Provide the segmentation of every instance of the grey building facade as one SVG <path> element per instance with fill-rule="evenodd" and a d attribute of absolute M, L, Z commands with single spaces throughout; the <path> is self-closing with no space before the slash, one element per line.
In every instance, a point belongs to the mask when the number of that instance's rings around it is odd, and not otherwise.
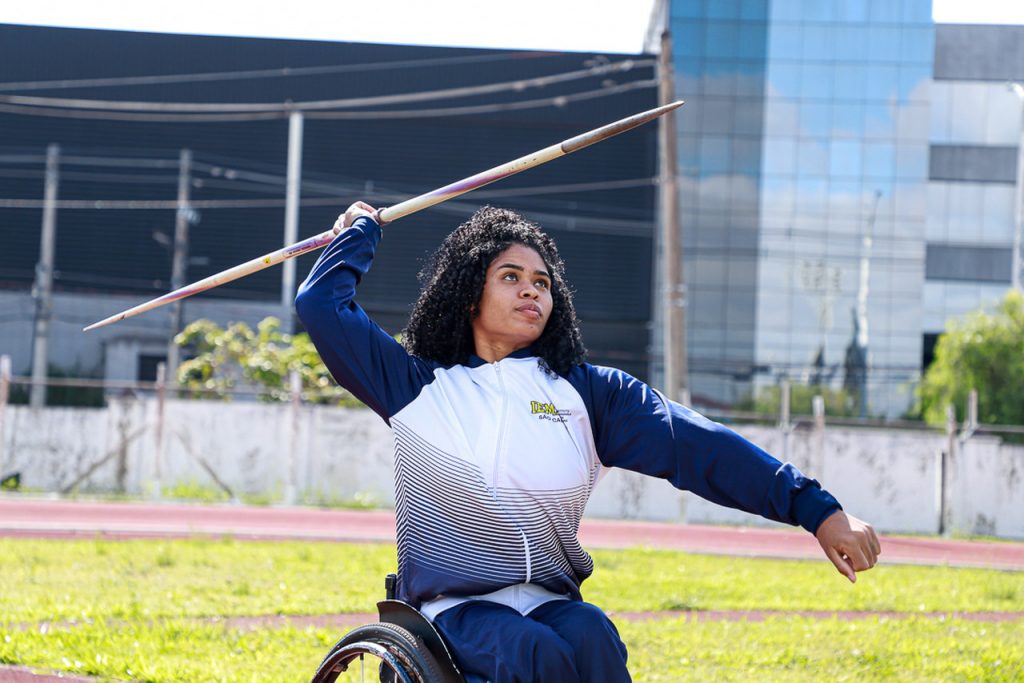
<path fill-rule="evenodd" d="M 652 36 L 667 24 L 672 34 L 676 95 L 689 101 L 677 118 L 691 392 L 697 405 L 732 404 L 784 379 L 797 383 L 817 383 L 866 395 L 864 414 L 898 416 L 907 410 L 936 335 L 948 318 L 998 298 L 1008 287 L 1020 104 L 1004 83 L 1009 78 L 1024 78 L 1021 27 L 934 26 L 930 0 L 811 2 L 796 0 L 670 0 Z"/>

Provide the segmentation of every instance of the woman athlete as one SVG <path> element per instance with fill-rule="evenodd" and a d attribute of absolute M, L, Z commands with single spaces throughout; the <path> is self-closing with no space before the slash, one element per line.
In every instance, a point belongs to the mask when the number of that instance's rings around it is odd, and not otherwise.
<path fill-rule="evenodd" d="M 400 344 L 374 323 L 354 301 L 357 283 L 369 268 L 382 234 L 373 206 L 357 201 L 337 220 L 337 236 L 317 262 L 296 296 L 297 311 L 333 377 L 389 423 L 395 437 L 398 597 L 418 607 L 445 636 L 468 682 L 629 682 L 626 649 L 612 623 L 600 609 L 581 600 L 580 585 L 594 570 L 576 535 L 588 497 L 607 468 L 618 467 L 665 479 L 716 503 L 802 527 L 815 534 L 826 555 L 849 580 L 874 565 L 881 548 L 871 526 L 845 514 L 832 496 L 790 464 L 783 464 L 732 431 L 676 403 L 621 370 L 587 364 L 571 294 L 555 244 L 540 228 L 511 211 L 486 207 L 448 235 L 421 276 L 424 285 Z"/>

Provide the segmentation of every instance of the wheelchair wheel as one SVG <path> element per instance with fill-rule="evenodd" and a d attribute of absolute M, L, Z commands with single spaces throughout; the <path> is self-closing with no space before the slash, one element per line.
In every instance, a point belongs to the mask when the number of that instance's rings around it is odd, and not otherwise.
<path fill-rule="evenodd" d="M 394 624 L 381 622 L 362 626 L 352 630 L 335 645 L 320 665 L 311 683 L 320 683 L 378 681 L 382 683 L 433 683 L 444 679 L 437 661 L 422 640 L 404 628 Z"/>

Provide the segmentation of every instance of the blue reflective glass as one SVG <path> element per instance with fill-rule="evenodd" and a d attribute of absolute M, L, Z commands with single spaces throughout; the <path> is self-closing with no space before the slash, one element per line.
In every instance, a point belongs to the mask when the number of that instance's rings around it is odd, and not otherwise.
<path fill-rule="evenodd" d="M 871 25 L 868 34 L 869 38 L 867 58 L 871 62 L 897 63 L 900 58 L 900 28 L 884 25 Z"/>
<path fill-rule="evenodd" d="M 699 169 L 700 157 L 700 137 L 693 135 L 680 135 L 678 139 L 677 149 L 679 168 L 684 174 L 689 175 L 695 172 Z M 677 120 L 683 118 L 677 116 Z"/>
<path fill-rule="evenodd" d="M 744 135 L 760 135 L 763 129 L 764 111 L 764 102 L 759 98 L 744 98 L 735 100 L 734 121 L 734 133 Z"/>
<path fill-rule="evenodd" d="M 702 17 L 704 13 L 703 4 L 703 0 L 667 0 L 670 4 L 670 14 L 672 18 L 679 17 L 693 18 Z"/>
<path fill-rule="evenodd" d="M 739 17 L 740 7 L 739 0 L 714 0 L 708 3 L 707 8 L 707 15 L 709 18 L 730 19 L 735 19 Z"/>
<path fill-rule="evenodd" d="M 833 68 L 834 80 L 833 97 L 837 99 L 859 102 L 863 100 L 867 89 L 867 77 L 865 65 L 857 63 L 837 63 Z"/>
<path fill-rule="evenodd" d="M 730 139 L 718 136 L 704 136 L 701 141 L 701 175 L 704 176 L 720 174 L 728 172 L 730 168 L 732 151 Z"/>
<path fill-rule="evenodd" d="M 802 102 L 799 107 L 800 125 L 801 135 L 815 137 L 828 137 L 831 132 L 831 105 L 826 101 L 818 102 Z"/>
<path fill-rule="evenodd" d="M 887 142 L 869 142 L 864 142 L 864 176 L 869 178 L 892 177 L 895 173 L 895 144 Z"/>
<path fill-rule="evenodd" d="M 770 5 L 770 16 L 772 21 L 801 21 L 803 17 L 803 0 L 771 0 Z"/>
<path fill-rule="evenodd" d="M 748 62 L 743 62 L 737 63 L 738 70 L 736 76 L 736 95 L 742 97 L 753 97 L 760 98 L 764 96 L 765 88 L 765 75 L 766 71 L 764 62 Z"/>
<path fill-rule="evenodd" d="M 930 67 L 919 65 L 899 65 L 899 84 L 898 89 L 900 101 L 926 103 L 930 101 L 931 80 L 926 70 L 930 71 Z"/>
<path fill-rule="evenodd" d="M 710 57 L 734 59 L 738 52 L 738 24 L 731 22 L 716 21 L 707 23 L 705 29 L 705 46 L 706 54 Z"/>
<path fill-rule="evenodd" d="M 862 0 L 831 0 L 836 21 L 847 23 L 862 23 L 867 21 L 868 15 L 868 8 L 867 3 Z M 829 0 L 821 0 L 825 2 Z"/>
<path fill-rule="evenodd" d="M 830 157 L 829 172 L 831 176 L 838 176 L 853 177 L 861 175 L 862 165 L 861 145 L 860 141 L 833 139 L 830 145 Z"/>
<path fill-rule="evenodd" d="M 887 139 L 894 138 L 896 133 L 895 127 L 895 123 L 888 105 L 882 103 L 866 102 L 864 105 L 865 137 L 876 139 Z"/>
<path fill-rule="evenodd" d="M 770 88 L 770 94 L 775 94 L 794 99 L 800 96 L 800 76 L 801 70 L 799 62 L 786 62 L 774 61 L 769 63 L 768 72 L 768 80 Z"/>
<path fill-rule="evenodd" d="M 928 145 L 919 143 L 917 144 L 901 144 L 896 147 L 896 177 L 905 180 L 916 180 L 925 181 L 928 176 Z"/>
<path fill-rule="evenodd" d="M 904 23 L 912 23 L 932 25 L 932 4 L 931 0 L 902 0 L 902 14 L 901 18 Z"/>
<path fill-rule="evenodd" d="M 819 61 L 832 60 L 834 51 L 834 33 L 832 25 L 820 24 L 805 24 L 803 29 L 802 58 L 806 60 Z"/>
<path fill-rule="evenodd" d="M 839 138 L 861 138 L 864 130 L 864 111 L 863 104 L 859 101 L 834 101 L 831 106 L 832 122 L 832 136 Z"/>
<path fill-rule="evenodd" d="M 833 73 L 831 66 L 819 63 L 804 63 L 801 68 L 800 95 L 804 98 L 826 99 L 832 97 Z"/>
<path fill-rule="evenodd" d="M 766 56 L 768 28 L 764 23 L 740 23 L 738 29 L 738 55 L 743 58 L 763 60 Z"/>
<path fill-rule="evenodd" d="M 930 65 L 933 61 L 934 45 L 934 32 L 931 27 L 905 26 L 900 29 L 901 36 L 900 43 L 900 61 L 905 62 Z"/>
<path fill-rule="evenodd" d="M 833 34 L 834 38 L 834 56 L 837 61 L 866 61 L 868 48 L 868 32 L 865 26 L 846 24 L 848 25 L 837 25 Z"/>
<path fill-rule="evenodd" d="M 743 137 L 736 137 L 733 141 L 733 172 L 751 176 L 759 175 L 761 162 L 761 141 L 755 138 Z"/>
<path fill-rule="evenodd" d="M 797 166 L 796 153 L 796 140 L 791 138 L 766 138 L 763 145 L 764 154 L 763 163 L 764 173 L 771 175 L 795 175 Z"/>
<path fill-rule="evenodd" d="M 797 24 L 778 23 L 770 26 L 768 33 L 768 55 L 770 59 L 800 59 L 802 48 L 801 26 Z"/>
<path fill-rule="evenodd" d="M 783 137 L 798 137 L 798 111 L 794 102 L 790 100 L 779 98 L 766 99 L 764 106 L 765 135 Z"/>
<path fill-rule="evenodd" d="M 703 91 L 705 96 L 711 96 L 730 97 L 734 95 L 736 75 L 732 69 L 728 68 L 723 68 L 727 65 L 720 61 L 717 61 L 713 63 L 709 62 L 705 64 L 709 67 L 704 75 L 703 82 Z"/>
<path fill-rule="evenodd" d="M 867 87 L 865 93 L 866 100 L 886 101 L 897 96 L 899 81 L 899 69 L 897 65 L 881 64 L 871 64 L 866 67 L 867 79 Z"/>
<path fill-rule="evenodd" d="M 801 15 L 805 21 L 822 22 L 828 22 L 833 20 L 834 10 L 831 2 L 820 0 L 803 0 Z"/>
<path fill-rule="evenodd" d="M 743 20 L 763 21 L 767 16 L 767 10 L 768 0 L 741 0 L 740 11 L 740 15 Z"/>
<path fill-rule="evenodd" d="M 701 123 L 703 104 L 703 98 L 696 98 L 686 102 L 685 106 L 676 114 L 676 121 L 677 127 L 680 133 L 699 133 L 701 130 Z"/>
<path fill-rule="evenodd" d="M 878 23 L 900 23 L 902 11 L 901 3 L 893 0 L 868 0 L 868 15 L 871 22 Z M 851 4 L 859 2 L 857 0 L 853 0 Z"/>
<path fill-rule="evenodd" d="M 680 57 L 691 57 L 702 56 L 704 52 L 704 36 L 703 23 L 695 21 L 672 21 L 672 45 L 674 61 L 679 69 Z"/>
<path fill-rule="evenodd" d="M 734 102 L 733 98 L 707 97 L 703 101 L 702 124 L 702 130 L 706 133 L 720 133 L 727 134 L 732 132 L 732 127 Z"/>
<path fill-rule="evenodd" d="M 778 216 L 787 217 L 793 212 L 795 196 L 795 179 L 788 177 L 764 177 L 761 182 L 761 211 L 764 216 Z"/>
<path fill-rule="evenodd" d="M 683 72 L 676 70 L 675 75 L 675 87 L 677 96 L 683 99 L 689 99 L 698 96 L 702 93 L 702 79 L 694 74 Z"/>
<path fill-rule="evenodd" d="M 930 107 L 925 103 L 919 104 L 907 104 L 900 107 L 897 116 L 897 136 L 902 142 L 921 141 L 927 141 L 929 137 L 929 130 L 930 122 L 929 111 Z"/>
<path fill-rule="evenodd" d="M 827 181 L 823 179 L 809 178 L 800 178 L 797 184 L 796 208 L 798 213 L 807 216 L 811 214 L 824 214 L 827 209 Z"/>
<path fill-rule="evenodd" d="M 797 142 L 797 172 L 800 177 L 822 177 L 827 175 L 829 166 L 827 149 L 828 141 L 824 139 L 804 139 Z"/>

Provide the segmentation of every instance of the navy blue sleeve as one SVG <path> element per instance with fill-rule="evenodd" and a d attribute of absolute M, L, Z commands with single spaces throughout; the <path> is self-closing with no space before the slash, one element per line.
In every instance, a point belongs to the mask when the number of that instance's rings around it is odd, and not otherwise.
<path fill-rule="evenodd" d="M 359 217 L 351 227 L 341 232 L 324 251 L 299 289 L 296 299 L 296 309 L 322 359 L 336 381 L 387 421 L 417 396 L 421 389 L 433 379 L 433 365 L 408 354 L 396 340 L 372 321 L 353 300 L 357 284 L 370 267 L 376 247 L 381 238 L 381 227 L 369 217 Z"/>
<path fill-rule="evenodd" d="M 678 488 L 690 491 L 714 503 L 760 515 L 773 520 L 801 526 L 813 533 L 825 518 L 841 507 L 835 498 L 789 463 L 784 464 L 728 428 L 666 398 L 642 382 L 619 370 L 586 364 L 573 369 L 567 378 L 583 396 L 591 417 L 598 456 L 605 466 L 622 468 L 668 480 Z"/>

